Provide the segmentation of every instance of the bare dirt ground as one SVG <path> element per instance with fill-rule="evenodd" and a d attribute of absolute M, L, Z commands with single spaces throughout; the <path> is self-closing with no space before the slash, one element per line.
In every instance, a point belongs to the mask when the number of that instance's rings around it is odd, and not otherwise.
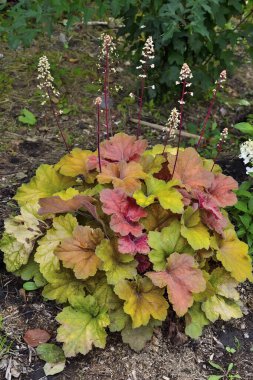
<path fill-rule="evenodd" d="M 61 117 L 61 122 L 69 141 L 73 145 L 91 149 L 95 147 L 95 122 L 92 102 L 98 91 L 96 63 L 98 52 L 98 37 L 101 31 L 93 28 L 83 29 L 78 26 L 71 35 L 68 49 L 64 48 L 60 31 L 54 35 L 51 42 L 42 39 L 27 50 L 10 51 L 3 42 L 0 46 L 1 59 L 0 86 L 0 197 L 1 228 L 5 217 L 18 209 L 11 199 L 19 185 L 30 178 L 41 163 L 55 163 L 65 152 L 52 117 L 41 107 L 36 88 L 36 68 L 39 56 L 46 54 L 50 59 L 56 80 L 62 95 L 62 107 L 71 110 Z M 162 329 L 157 329 L 152 341 L 138 354 L 121 342 L 120 335 L 109 335 L 106 350 L 95 349 L 87 355 L 68 360 L 66 368 L 63 373 L 47 378 L 58 380 L 72 379 L 93 380 L 101 379 L 126 380 L 204 380 L 211 374 L 219 374 L 207 364 L 210 359 L 226 368 L 231 361 L 236 366 L 232 373 L 239 373 L 243 380 L 253 380 L 253 308 L 252 285 L 246 284 L 241 290 L 244 307 L 244 318 L 225 323 L 217 322 L 211 327 L 206 328 L 202 338 L 196 341 L 188 340 L 177 328 L 172 320 L 165 322 Z M 8 353 L 0 359 L 0 380 L 4 379 L 7 368 L 11 369 L 13 378 L 25 380 L 46 380 L 43 371 L 43 362 L 36 357 L 36 352 L 25 344 L 22 337 L 26 330 L 32 328 L 43 328 L 50 332 L 54 342 L 57 325 L 54 318 L 60 308 L 53 302 L 44 302 L 39 292 L 21 293 L 22 281 L 5 271 L 4 266 L 0 260 L 0 313 L 3 318 L 3 330 L 1 335 L 7 337 L 11 347 Z M 253 69 L 250 63 L 244 61 L 236 73 L 229 82 L 226 99 L 216 107 L 215 119 L 221 127 L 245 120 L 247 115 L 253 111 Z M 227 173 L 242 181 L 245 177 L 245 171 L 240 160 L 235 157 L 238 146 L 235 133 L 229 147 L 220 162 Z M 35 114 L 38 121 L 35 127 L 27 127 L 18 122 L 18 117 L 22 108 L 27 108 Z M 161 133 L 145 129 L 144 135 L 151 144 L 161 142 Z M 119 75 L 126 85 L 119 96 L 126 96 L 131 90 L 131 83 L 125 69 Z M 207 102 L 203 101 L 197 103 L 198 111 L 195 122 L 199 122 L 203 117 Z M 148 107 L 145 111 L 146 120 L 160 122 L 167 113 L 167 109 L 160 109 L 161 120 L 153 120 Z M 235 347 L 236 351 L 233 355 L 226 351 L 225 346 Z M 192 122 L 193 118 L 189 108 L 186 113 L 186 120 Z M 239 99 L 247 99 L 248 107 L 238 104 Z M 114 118 L 115 123 L 120 117 L 116 111 Z M 133 126 L 127 125 L 127 130 L 133 130 Z"/>

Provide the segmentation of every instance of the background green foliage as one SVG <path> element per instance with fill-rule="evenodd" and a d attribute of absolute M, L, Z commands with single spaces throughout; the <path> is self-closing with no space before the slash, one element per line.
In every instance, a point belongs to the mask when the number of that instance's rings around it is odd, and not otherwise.
<path fill-rule="evenodd" d="M 56 25 L 60 20 L 68 29 L 77 21 L 85 22 L 91 19 L 111 16 L 121 18 L 125 26 L 119 29 L 119 34 L 125 35 L 128 46 L 137 51 L 136 57 L 139 59 L 144 40 L 151 34 L 155 42 L 156 52 L 157 80 L 165 87 L 171 86 L 176 80 L 182 63 L 186 61 L 193 68 L 194 81 L 200 85 L 203 89 L 207 89 L 223 68 L 231 70 L 237 63 L 235 46 L 239 43 L 244 44 L 249 53 L 253 54 L 253 48 L 250 42 L 253 35 L 253 29 L 251 13 L 253 2 L 243 0 L 180 0 L 114 0 L 110 1 L 66 0 L 20 0 L 15 3 L 0 0 L 0 9 L 2 13 L 0 20 L 0 35 L 5 36 L 11 48 L 17 48 L 20 44 L 27 46 L 42 32 L 51 35 Z M 142 24 L 146 27 L 141 29 Z"/>
<path fill-rule="evenodd" d="M 245 242 L 246 242 L 249 247 L 249 253 L 253 258 L 253 181 L 249 180 L 242 183 L 240 187 L 236 192 L 238 199 L 237 204 L 229 209 L 230 214 L 234 223 L 235 223 L 238 237 Z"/>

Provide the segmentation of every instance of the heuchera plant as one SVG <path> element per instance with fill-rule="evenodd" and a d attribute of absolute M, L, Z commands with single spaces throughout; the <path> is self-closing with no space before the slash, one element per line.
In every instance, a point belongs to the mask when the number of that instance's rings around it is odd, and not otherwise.
<path fill-rule="evenodd" d="M 234 205 L 237 200 L 233 190 L 238 189 L 234 178 L 223 175 L 219 166 L 209 159 L 202 158 L 194 148 L 176 148 L 161 144 L 148 149 L 146 140 L 122 133 L 118 133 L 100 143 L 98 135 L 99 152 L 75 148 L 53 165 L 42 164 L 30 182 L 21 186 L 14 197 L 20 207 L 20 215 L 7 218 L 1 245 L 7 270 L 26 280 L 33 280 L 37 286 L 42 288 L 43 297 L 63 305 L 62 311 L 55 317 L 59 324 L 56 340 L 62 342 L 66 357 L 87 353 L 93 346 L 105 348 L 107 331 L 121 332 L 123 341 L 139 352 L 152 336 L 154 328 L 167 319 L 169 309 L 185 320 L 185 333 L 194 339 L 201 335 L 203 327 L 219 319 L 226 321 L 242 316 L 237 285 L 247 279 L 253 280 L 247 245 L 238 239 L 225 208 Z M 174 124 L 182 126 L 182 108 L 179 119 Z M 185 75 L 182 79 L 184 88 L 187 84 Z M 179 103 L 183 107 L 185 93 Z M 101 102 L 95 101 L 99 111 Z M 174 119 L 178 116 L 174 111 Z"/>

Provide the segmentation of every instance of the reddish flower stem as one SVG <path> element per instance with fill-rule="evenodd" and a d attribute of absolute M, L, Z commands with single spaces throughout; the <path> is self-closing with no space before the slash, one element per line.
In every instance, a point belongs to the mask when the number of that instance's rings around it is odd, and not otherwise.
<path fill-rule="evenodd" d="M 202 128 L 200 133 L 200 137 L 196 146 L 196 150 L 198 150 L 199 147 L 205 133 L 206 128 L 207 124 L 208 121 L 211 115 L 214 104 L 216 99 L 217 93 L 220 87 L 220 85 L 221 84 L 217 83 L 211 100 L 209 105 L 207 113 L 204 120 Z"/>
<path fill-rule="evenodd" d="M 177 151 L 174 165 L 172 174 L 172 178 L 173 178 L 175 171 L 178 158 L 180 145 L 181 139 L 182 126 L 183 120 L 183 116 L 184 102 L 185 92 L 186 84 L 186 80 L 184 80 L 183 83 L 182 91 L 181 95 L 180 104 L 180 120 L 179 129 L 178 140 Z"/>
<path fill-rule="evenodd" d="M 97 104 L 97 142 L 98 156 L 99 170 L 101 174 L 102 168 L 101 161 L 100 144 L 100 106 L 101 105 Z"/>
<path fill-rule="evenodd" d="M 170 136 L 173 125 L 171 125 L 169 131 L 166 130 L 165 140 L 164 142 L 164 146 L 162 154 L 166 153 L 165 152 L 166 147 L 168 142 L 168 140 Z"/>
<path fill-rule="evenodd" d="M 215 164 L 218 158 L 221 151 L 222 151 L 222 147 L 224 142 L 224 140 L 223 140 L 219 142 L 217 148 L 217 152 L 216 156 L 213 161 L 213 166 L 212 164 L 211 172 L 213 171 Z"/>
<path fill-rule="evenodd" d="M 58 115 L 53 102 L 50 94 L 49 90 L 47 90 L 48 98 L 49 96 L 50 105 L 52 112 L 53 115 L 58 129 L 63 141 L 67 151 L 70 153 L 70 149 L 68 144 L 66 140 L 59 122 Z"/>
<path fill-rule="evenodd" d="M 109 139 L 109 114 L 108 110 L 109 98 L 109 82 L 108 84 L 109 78 L 109 60 L 108 45 L 106 41 L 106 56 L 104 72 L 104 93 L 105 111 L 105 117 L 106 131 L 107 139 Z"/>
<path fill-rule="evenodd" d="M 138 139 L 141 133 L 141 119 L 143 106 L 143 102 L 145 86 L 145 77 L 143 78 L 142 76 L 141 81 L 141 90 L 139 100 L 139 107 L 138 118 L 137 135 L 137 139 Z M 143 72 L 143 75 L 146 75 L 146 67 Z"/>

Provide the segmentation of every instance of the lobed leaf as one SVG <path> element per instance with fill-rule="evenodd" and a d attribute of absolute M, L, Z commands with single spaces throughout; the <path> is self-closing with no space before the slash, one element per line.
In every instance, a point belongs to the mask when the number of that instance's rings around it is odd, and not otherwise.
<path fill-rule="evenodd" d="M 204 291 L 206 287 L 206 282 L 200 269 L 198 269 L 193 257 L 189 255 L 185 254 L 172 253 L 167 260 L 167 266 L 165 271 L 155 272 L 149 272 L 146 274 L 152 281 L 155 285 L 161 288 L 167 287 L 167 289 L 169 300 L 172 304 L 174 309 L 178 316 L 183 316 L 187 312 L 188 308 L 192 306 L 193 302 L 193 293 L 198 293 Z"/>
<path fill-rule="evenodd" d="M 116 284 L 114 290 L 117 295 L 123 300 L 125 300 L 124 305 L 124 312 L 131 316 L 132 322 L 132 327 L 137 328 L 141 326 L 146 326 L 149 322 L 151 317 L 158 320 L 162 321 L 166 319 L 167 314 L 168 304 L 163 296 L 164 291 L 155 287 L 152 283 L 149 278 L 143 278 L 139 276 L 135 281 L 131 281 L 123 280 Z"/>

